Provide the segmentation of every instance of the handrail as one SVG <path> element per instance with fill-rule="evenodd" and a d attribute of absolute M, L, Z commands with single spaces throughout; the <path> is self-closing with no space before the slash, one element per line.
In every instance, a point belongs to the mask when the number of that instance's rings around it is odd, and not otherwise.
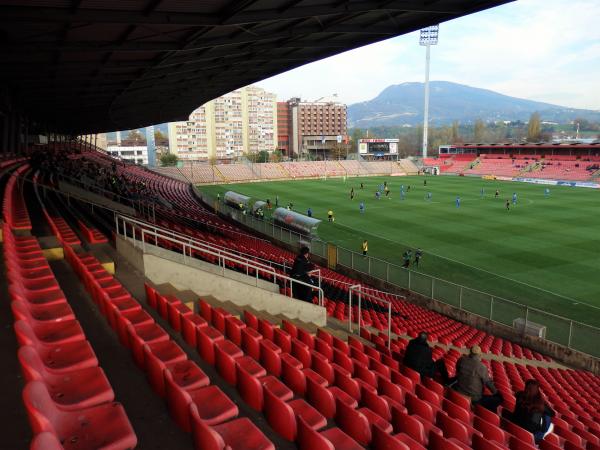
<path fill-rule="evenodd" d="M 364 286 L 358 284 L 350 286 L 349 291 L 349 332 L 353 333 L 352 326 L 352 296 L 353 292 L 357 291 L 358 301 L 358 317 L 357 319 L 359 336 L 360 332 L 362 323 L 362 301 L 363 297 L 369 297 L 375 300 L 383 303 L 388 305 L 388 336 L 387 345 L 389 350 L 391 347 L 391 308 L 392 304 L 389 300 L 382 299 L 366 292 L 363 292 Z"/>
<path fill-rule="evenodd" d="M 182 233 L 168 229 L 156 224 L 141 221 L 129 216 L 122 215 L 123 217 L 127 217 L 128 221 L 135 223 L 141 226 L 149 227 L 155 230 L 160 230 L 163 232 L 187 241 L 193 242 L 203 246 L 208 246 L 198 237 L 186 235 Z M 266 262 L 264 265 L 269 267 L 278 266 L 282 267 L 284 271 L 288 268 L 286 265 L 270 261 L 266 259 L 239 251 L 230 249 L 222 245 L 211 243 L 210 246 L 216 247 L 229 254 L 246 257 L 246 259 L 254 259 Z"/>
<path fill-rule="evenodd" d="M 194 250 L 218 257 L 218 266 L 222 268 L 222 276 L 225 276 L 226 261 L 246 267 L 246 273 L 249 277 L 250 268 L 255 271 L 256 286 L 258 287 L 259 271 L 273 276 L 274 283 L 279 279 L 284 283 L 284 292 L 287 293 L 285 287 L 290 286 L 290 297 L 292 297 L 294 283 L 309 287 L 318 291 L 319 306 L 324 306 L 324 293 L 321 287 L 316 287 L 311 284 L 279 273 L 271 267 L 256 263 L 248 259 L 233 255 L 219 249 L 211 248 L 211 244 L 198 245 L 198 243 L 173 237 L 166 233 L 161 234 L 159 229 L 153 230 L 143 227 L 148 224 L 145 224 L 117 213 L 115 216 L 116 228 L 116 233 L 128 239 L 127 223 L 130 225 L 134 247 L 137 247 L 136 230 L 141 236 L 140 246 L 145 252 L 146 241 L 145 236 L 153 236 L 156 244 L 158 242 L 158 238 L 181 245 L 184 263 L 186 265 L 186 258 L 195 259 L 192 252 Z M 119 224 L 121 220 L 123 224 L 122 228 Z"/>

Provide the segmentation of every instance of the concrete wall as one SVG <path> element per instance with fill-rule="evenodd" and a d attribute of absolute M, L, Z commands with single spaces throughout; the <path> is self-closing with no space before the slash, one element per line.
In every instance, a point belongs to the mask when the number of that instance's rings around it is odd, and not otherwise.
<path fill-rule="evenodd" d="M 265 311 L 273 315 L 281 314 L 289 318 L 312 323 L 318 326 L 326 326 L 327 320 L 325 308 L 297 300 L 244 283 L 238 280 L 231 279 L 149 254 L 144 254 L 144 264 L 146 277 L 156 284 L 169 283 L 180 290 L 191 290 L 200 296 L 210 295 L 222 301 L 229 301 L 239 306 L 249 306 L 260 311 Z"/>
<path fill-rule="evenodd" d="M 325 308 L 281 295 L 277 285 L 263 280 L 258 280 L 258 287 L 256 278 L 216 266 L 203 261 L 186 259 L 184 264 L 183 255 L 150 245 L 145 244 L 145 255 L 140 248 L 135 248 L 131 238 L 125 239 L 121 236 L 116 236 L 117 251 L 123 256 L 137 269 L 144 273 L 147 278 L 156 284 L 170 283 L 179 290 L 191 290 L 199 296 L 210 295 L 222 301 L 229 301 L 239 306 L 250 306 L 259 311 L 265 311 L 273 315 L 281 314 L 291 319 L 295 319 L 320 326 L 327 326 L 327 316 Z"/>

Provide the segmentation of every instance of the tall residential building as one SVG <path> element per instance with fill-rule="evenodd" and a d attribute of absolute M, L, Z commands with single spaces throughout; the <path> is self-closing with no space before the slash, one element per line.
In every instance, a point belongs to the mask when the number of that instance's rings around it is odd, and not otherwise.
<path fill-rule="evenodd" d="M 277 128 L 276 99 L 275 95 L 255 86 L 248 86 L 217 98 L 201 106 L 192 112 L 188 121 L 169 123 L 169 148 L 171 153 L 177 154 L 180 160 L 233 159 L 251 153 L 274 150 L 277 145 L 276 132 Z"/>
<path fill-rule="evenodd" d="M 293 98 L 285 102 L 278 102 L 278 138 L 279 148 L 290 156 L 312 153 L 328 152 L 336 145 L 347 141 L 347 108 L 345 104 L 340 103 L 335 100 L 310 102 L 302 101 L 298 98 Z"/>

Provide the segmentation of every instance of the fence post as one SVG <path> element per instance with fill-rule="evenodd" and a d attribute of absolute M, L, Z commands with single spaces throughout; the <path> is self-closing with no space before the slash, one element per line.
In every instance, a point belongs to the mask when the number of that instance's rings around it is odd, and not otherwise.
<path fill-rule="evenodd" d="M 492 320 L 493 314 L 493 310 L 494 298 L 492 297 L 490 297 L 490 314 L 489 319 Z"/>
<path fill-rule="evenodd" d="M 526 305 L 525 317 L 525 321 L 523 333 L 524 335 L 526 332 L 526 331 L 528 323 L 529 308 Z"/>
<path fill-rule="evenodd" d="M 408 269 L 407 268 L 408 274 L 408 290 L 411 290 L 411 271 Z"/>
<path fill-rule="evenodd" d="M 354 269 L 354 253 L 352 252 L 350 252 L 351 256 L 351 268 Z"/>
<path fill-rule="evenodd" d="M 435 281 L 434 277 L 431 277 L 431 298 L 434 299 L 435 299 L 434 294 L 434 279 Z"/>
<path fill-rule="evenodd" d="M 349 290 L 349 332 L 352 333 L 352 291 L 353 291 L 351 287 Z"/>
<path fill-rule="evenodd" d="M 371 275 L 371 262 L 372 258 L 370 257 L 368 257 L 368 274 Z"/>
<path fill-rule="evenodd" d="M 570 320 L 569 334 L 568 341 L 568 347 L 571 348 L 571 344 L 573 328 L 573 322 L 574 321 Z"/>
<path fill-rule="evenodd" d="M 463 288 L 464 287 L 460 286 L 459 295 L 459 310 L 462 310 L 462 304 Z"/>
<path fill-rule="evenodd" d="M 391 302 L 389 302 L 388 305 L 388 350 L 392 349 L 391 348 Z"/>
<path fill-rule="evenodd" d="M 389 282 L 389 267 L 390 265 L 387 261 L 386 263 L 386 282 Z"/>

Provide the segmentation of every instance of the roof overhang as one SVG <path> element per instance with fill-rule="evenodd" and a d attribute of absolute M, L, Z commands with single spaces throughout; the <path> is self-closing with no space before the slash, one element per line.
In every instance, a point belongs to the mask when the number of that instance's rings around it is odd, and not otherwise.
<path fill-rule="evenodd" d="M 2 64 L 0 77 L 29 116 L 56 130 L 73 133 L 86 133 L 133 128 L 166 121 L 186 119 L 193 109 L 211 99 L 235 89 L 319 59 L 508 2 L 513 0 L 198 0 L 3 0 L 0 5 L 0 60 Z"/>

